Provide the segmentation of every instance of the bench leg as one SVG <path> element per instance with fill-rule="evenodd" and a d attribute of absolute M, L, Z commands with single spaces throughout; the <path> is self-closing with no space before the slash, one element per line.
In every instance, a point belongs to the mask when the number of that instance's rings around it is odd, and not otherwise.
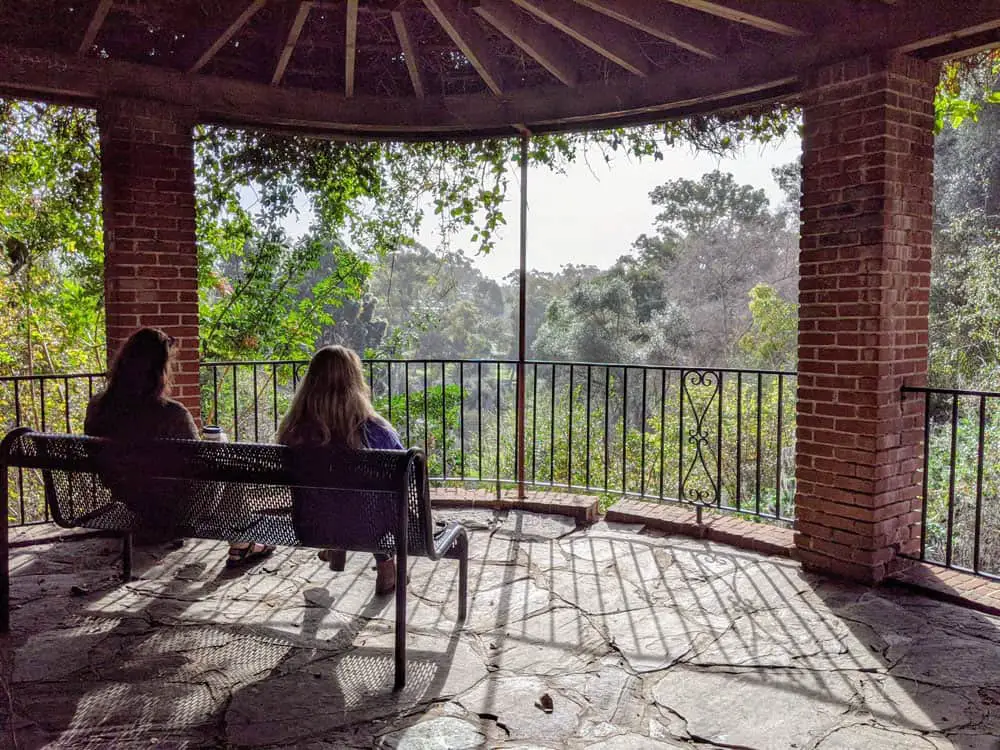
<path fill-rule="evenodd" d="M 459 569 L 459 591 L 458 620 L 463 623 L 467 616 L 468 582 L 468 540 L 463 531 L 462 535 L 459 542 L 460 546 Z"/>
<path fill-rule="evenodd" d="M 126 532 L 122 538 L 122 582 L 128 582 L 132 580 L 133 550 L 133 534 Z"/>
<path fill-rule="evenodd" d="M 0 546 L 0 633 L 7 633 L 10 629 L 10 590 L 8 524 L 5 519 L 3 535 Z M 2 508 L 6 513 L 7 506 L 5 501 Z M 8 480 L 4 471 L 3 482 Z"/>
<path fill-rule="evenodd" d="M 396 594 L 395 607 L 396 611 L 395 632 L 395 673 L 394 692 L 400 690 L 405 686 L 406 676 L 406 630 L 407 624 L 406 601 L 407 579 L 406 556 L 397 554 L 396 561 L 397 568 L 396 575 Z"/>

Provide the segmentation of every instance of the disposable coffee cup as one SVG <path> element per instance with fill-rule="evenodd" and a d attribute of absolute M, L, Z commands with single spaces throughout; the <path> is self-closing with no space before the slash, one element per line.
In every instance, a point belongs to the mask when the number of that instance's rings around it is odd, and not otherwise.
<path fill-rule="evenodd" d="M 221 427 L 212 425 L 207 425 L 202 428 L 202 439 L 206 441 L 221 442 L 226 442 L 228 438 Z"/>

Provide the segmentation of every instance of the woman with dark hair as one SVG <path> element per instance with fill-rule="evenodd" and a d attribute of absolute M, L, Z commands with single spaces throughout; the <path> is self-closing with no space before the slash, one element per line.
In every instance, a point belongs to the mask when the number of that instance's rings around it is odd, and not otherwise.
<path fill-rule="evenodd" d="M 160 330 L 153 328 L 142 328 L 131 335 L 118 352 L 110 369 L 106 388 L 91 399 L 87 409 L 84 430 L 86 434 L 121 441 L 143 441 L 159 439 L 197 440 L 198 433 L 194 420 L 186 408 L 168 396 L 173 368 L 175 340 Z M 143 507 L 149 512 L 151 525 L 164 525 L 163 532 L 170 532 L 171 519 L 181 515 L 175 510 L 172 514 L 169 505 L 179 508 L 184 498 L 159 498 L 144 486 L 137 494 L 143 496 Z M 230 546 L 226 565 L 233 568 L 272 554 L 274 547 L 257 543 L 235 543 Z"/>
<path fill-rule="evenodd" d="M 357 449 L 402 449 L 402 444 L 398 435 L 388 422 L 377 413 L 371 403 L 370 391 L 364 377 L 360 359 L 354 351 L 339 345 L 325 347 L 316 352 L 286 414 L 277 432 L 277 442 L 291 446 L 313 445 Z M 376 557 L 377 568 L 376 593 L 380 595 L 391 593 L 395 589 L 396 571 L 394 558 L 379 553 Z M 320 552 L 320 558 L 329 563 L 332 570 L 343 570 L 345 554 L 342 550 L 325 549 Z"/>
<path fill-rule="evenodd" d="M 143 328 L 133 333 L 118 352 L 110 369 L 106 389 L 92 398 L 88 406 L 84 428 L 86 434 L 123 440 L 175 439 L 198 439 L 198 433 L 192 416 L 182 404 L 168 397 L 174 340 L 159 329 Z"/>

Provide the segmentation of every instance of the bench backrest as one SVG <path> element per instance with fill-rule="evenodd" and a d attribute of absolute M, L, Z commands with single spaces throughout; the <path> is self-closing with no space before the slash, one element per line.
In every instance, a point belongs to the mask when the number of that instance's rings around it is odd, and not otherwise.
<path fill-rule="evenodd" d="M 404 506 L 407 520 L 408 553 L 422 555 L 434 545 L 425 457 L 420 450 L 337 450 L 326 448 L 291 448 L 280 445 L 197 441 L 154 441 L 130 444 L 83 436 L 38 433 L 22 427 L 9 433 L 0 444 L 0 465 L 41 469 L 47 502 L 54 519 L 61 526 L 121 530 L 174 528 L 181 535 L 229 540 L 246 539 L 281 545 L 325 546 L 393 553 Z"/>

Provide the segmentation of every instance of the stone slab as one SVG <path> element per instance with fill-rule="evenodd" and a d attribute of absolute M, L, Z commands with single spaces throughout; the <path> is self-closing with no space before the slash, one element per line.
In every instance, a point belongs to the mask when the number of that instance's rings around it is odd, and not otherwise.
<path fill-rule="evenodd" d="M 533 517 L 522 510 L 452 510 L 448 513 L 468 520 L 471 536 L 469 617 L 458 623 L 456 561 L 411 560 L 407 606 L 410 680 L 404 692 L 391 693 L 395 599 L 375 596 L 372 556 L 349 554 L 345 571 L 335 574 L 309 550 L 279 550 L 269 561 L 238 572 L 224 570 L 225 544 L 210 541 L 143 548 L 137 553 L 136 580 L 122 587 L 116 580 L 119 547 L 113 539 L 53 542 L 12 550 L 12 633 L 0 639 L 0 677 L 10 689 L 13 716 L 0 700 L 0 721 L 15 732 L 19 747 L 263 747 L 272 748 L 463 747 L 627 750 L 631 748 L 753 748 L 757 750 L 928 747 L 934 750 L 1000 750 L 1000 619 L 892 588 L 869 589 L 804 573 L 795 563 L 705 540 L 677 537 L 643 527 L 602 522 L 583 528 L 561 516 Z"/>

